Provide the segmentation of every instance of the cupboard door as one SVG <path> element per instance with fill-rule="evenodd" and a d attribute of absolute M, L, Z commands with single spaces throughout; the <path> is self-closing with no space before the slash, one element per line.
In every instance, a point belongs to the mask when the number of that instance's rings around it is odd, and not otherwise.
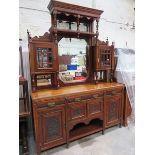
<path fill-rule="evenodd" d="M 95 70 L 108 70 L 113 68 L 114 66 L 114 57 L 113 48 L 112 46 L 104 45 L 98 45 L 95 49 L 95 62 L 94 67 L 95 65 Z"/>
<path fill-rule="evenodd" d="M 99 98 L 91 99 L 87 100 L 87 106 L 88 116 L 94 116 L 100 114 L 104 113 L 103 112 L 103 97 L 97 97 Z"/>
<path fill-rule="evenodd" d="M 57 71 L 58 69 L 58 52 L 57 45 L 56 45 L 53 43 L 46 42 L 43 42 L 39 43 L 34 43 L 33 46 L 34 59 L 33 57 L 35 64 L 35 71 L 38 72 Z"/>
<path fill-rule="evenodd" d="M 116 94 L 118 95 L 105 95 L 105 127 L 108 127 L 121 123 L 121 101 L 122 103 L 121 98 L 121 94 Z"/>
<path fill-rule="evenodd" d="M 65 127 L 65 113 L 64 106 L 58 106 L 60 107 L 49 108 L 45 110 L 40 110 L 39 113 L 39 122 L 38 120 L 39 126 L 39 132 L 41 149 L 43 150 L 56 146 L 60 144 L 62 144 L 66 142 Z"/>
<path fill-rule="evenodd" d="M 80 101 L 82 102 L 77 102 L 69 103 L 68 106 L 68 120 L 72 121 L 73 120 L 77 120 L 82 119 L 86 117 L 86 101 Z"/>

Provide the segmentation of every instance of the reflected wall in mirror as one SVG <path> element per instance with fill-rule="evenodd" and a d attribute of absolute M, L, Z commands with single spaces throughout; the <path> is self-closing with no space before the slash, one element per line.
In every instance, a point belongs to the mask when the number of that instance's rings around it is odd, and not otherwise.
<path fill-rule="evenodd" d="M 37 86 L 46 86 L 51 85 L 51 75 L 49 74 L 45 75 L 37 75 Z"/>
<path fill-rule="evenodd" d="M 60 42 L 59 40 L 58 46 L 59 64 L 59 77 L 64 83 L 68 83 L 81 82 L 86 80 L 88 75 L 86 68 L 86 49 L 87 43 L 84 39 L 68 38 L 62 38 Z"/>

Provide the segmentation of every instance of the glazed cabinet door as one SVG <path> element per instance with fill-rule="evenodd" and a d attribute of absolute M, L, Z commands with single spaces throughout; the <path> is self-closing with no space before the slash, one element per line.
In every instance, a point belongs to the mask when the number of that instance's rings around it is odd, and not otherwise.
<path fill-rule="evenodd" d="M 58 69 L 58 50 L 57 45 L 53 44 L 55 43 L 49 42 L 37 42 L 35 43 L 30 43 L 30 58 L 31 68 L 31 72 L 48 72 L 57 71 Z"/>
<path fill-rule="evenodd" d="M 104 45 L 97 45 L 99 46 L 95 47 L 95 53 L 94 51 L 95 55 L 95 62 L 94 67 L 95 65 L 95 70 L 108 70 L 113 68 L 114 66 L 114 57 L 113 48 L 112 46 Z"/>
<path fill-rule="evenodd" d="M 59 107 L 50 108 L 47 110 L 48 109 L 40 110 L 38 113 L 38 122 L 40 141 L 40 146 L 42 150 L 43 150 L 56 146 L 60 144 L 62 144 L 66 142 L 65 127 L 65 110 L 64 106 L 57 106 Z"/>
<path fill-rule="evenodd" d="M 122 104 L 122 100 L 121 93 L 119 94 L 113 94 L 113 92 L 109 92 L 105 94 L 105 99 L 104 106 L 105 110 L 104 108 L 105 112 L 104 114 L 105 116 L 105 127 L 108 127 L 116 125 L 121 123 L 121 114 Z"/>

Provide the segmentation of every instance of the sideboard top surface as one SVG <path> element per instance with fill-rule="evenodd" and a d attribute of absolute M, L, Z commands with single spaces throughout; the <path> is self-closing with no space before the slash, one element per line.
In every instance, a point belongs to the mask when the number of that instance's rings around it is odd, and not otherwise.
<path fill-rule="evenodd" d="M 82 93 L 80 92 L 84 93 L 96 91 L 103 90 L 103 91 L 110 90 L 114 88 L 116 89 L 117 88 L 123 88 L 124 86 L 125 85 L 118 83 L 114 83 L 114 82 L 112 83 L 107 83 L 91 84 L 87 84 L 71 86 L 62 87 L 58 89 L 55 90 L 51 89 L 42 90 L 34 92 L 31 93 L 31 96 L 33 101 L 41 99 L 45 99 L 46 97 L 46 99 L 54 97 L 64 96 L 64 97 L 68 95 L 76 94 L 77 93 Z"/>

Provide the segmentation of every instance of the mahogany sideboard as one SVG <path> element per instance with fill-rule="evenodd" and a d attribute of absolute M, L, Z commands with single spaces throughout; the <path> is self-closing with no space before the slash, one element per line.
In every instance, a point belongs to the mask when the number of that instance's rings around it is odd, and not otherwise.
<path fill-rule="evenodd" d="M 36 36 L 32 38 L 28 30 L 28 42 L 30 66 L 31 82 L 32 93 L 31 94 L 35 134 L 37 153 L 39 155 L 41 151 L 44 151 L 62 144 L 66 144 L 69 148 L 69 143 L 75 140 L 100 131 L 104 134 L 104 129 L 117 125 L 121 126 L 123 125 L 127 125 L 128 108 L 127 97 L 124 85 L 115 82 L 114 74 L 116 67 L 116 59 L 114 55 L 114 44 L 110 45 L 108 40 L 104 41 L 98 39 L 99 35 L 99 20 L 103 10 L 95 9 L 53 0 L 51 0 L 48 6 L 51 16 L 51 26 L 48 33 L 47 31 L 43 36 Z M 79 49 L 73 45 L 79 43 Z M 64 49 L 59 48 L 67 45 Z M 68 51 L 70 45 L 71 51 Z M 83 48 L 81 49 L 81 44 Z"/>
<path fill-rule="evenodd" d="M 121 126 L 124 125 L 125 115 L 125 88 L 123 84 L 116 83 L 112 82 L 113 83 L 86 84 L 84 84 L 73 86 L 63 87 L 58 89 L 52 90 L 47 89 L 34 92 L 31 93 L 33 112 L 34 124 L 37 153 L 39 155 L 41 151 L 45 151 L 46 150 L 62 144 L 67 144 L 68 147 L 70 142 L 83 137 L 100 131 L 104 134 L 104 129 L 117 125 Z"/>

